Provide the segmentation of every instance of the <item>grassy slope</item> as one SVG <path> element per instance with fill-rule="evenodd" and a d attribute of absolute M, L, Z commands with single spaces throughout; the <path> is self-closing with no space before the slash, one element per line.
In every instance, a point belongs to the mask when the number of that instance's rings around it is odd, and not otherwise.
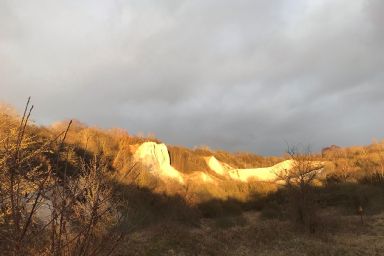
<path fill-rule="evenodd" d="M 192 228 L 170 224 L 159 226 L 153 226 L 148 229 L 136 232 L 126 241 L 125 246 L 122 250 L 129 255 L 251 255 L 269 255 L 273 256 L 282 255 L 370 255 L 384 255 L 384 214 L 367 217 L 365 225 L 361 225 L 359 217 L 353 216 L 347 216 L 331 215 L 335 212 L 329 211 L 322 214 L 327 215 L 328 224 L 322 231 L 314 235 L 310 235 L 299 231 L 287 221 L 261 219 L 257 212 L 247 212 L 241 217 L 229 217 L 224 220 L 202 220 L 202 225 L 197 228 Z"/>
<path fill-rule="evenodd" d="M 327 186 L 317 192 L 317 199 L 320 207 L 319 214 L 323 217 L 319 226 L 323 228 L 313 235 L 302 232 L 289 222 L 284 207 L 288 207 L 286 199 L 278 192 L 258 198 L 250 205 L 239 202 L 222 201 L 208 204 L 208 208 L 191 208 L 182 196 L 172 198 L 165 195 L 155 195 L 149 190 L 143 192 L 134 187 L 119 195 L 128 199 L 127 204 L 133 203 L 133 208 L 136 212 L 130 221 L 134 222 L 144 214 L 151 215 L 140 228 L 134 229 L 133 233 L 125 242 L 123 250 L 125 255 L 256 255 L 383 255 L 384 203 L 383 178 L 378 173 L 384 170 L 383 152 L 384 144 L 377 143 L 370 146 L 335 149 L 324 154 L 321 158 L 330 162 L 327 168 Z M 120 130 L 104 130 L 88 127 L 76 122 L 67 137 L 68 159 L 75 166 L 79 158 L 95 154 L 104 155 L 116 170 L 122 172 L 128 171 L 131 163 L 131 146 L 146 141 L 157 141 L 156 139 L 131 136 Z M 170 147 L 171 157 L 177 160 L 181 170 L 188 172 L 202 165 L 200 157 L 212 154 L 220 160 L 236 167 L 261 166 L 278 159 L 272 158 L 263 158 L 248 154 L 232 154 L 221 151 L 216 152 L 200 149 L 192 150 L 179 147 Z M 39 141 L 45 137 L 53 137 L 66 126 L 59 123 L 49 128 L 30 126 L 28 130 L 29 135 Z M 365 224 L 361 226 L 359 217 L 355 215 L 356 204 L 363 205 L 366 211 Z M 228 190 L 240 191 L 241 188 L 228 184 Z M 205 210 L 210 219 L 200 219 Z M 254 210 L 244 214 L 243 209 Z M 1 126 L 2 132 L 7 130 L 6 126 Z M 154 181 L 153 189 L 159 184 Z M 126 184 L 121 185 L 126 189 Z"/>

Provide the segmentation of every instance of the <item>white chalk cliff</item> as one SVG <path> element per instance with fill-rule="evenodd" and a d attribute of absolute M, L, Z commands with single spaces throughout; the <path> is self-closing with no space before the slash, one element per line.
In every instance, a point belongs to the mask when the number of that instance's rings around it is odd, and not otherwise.
<path fill-rule="evenodd" d="M 207 164 L 211 170 L 220 175 L 228 177 L 231 179 L 240 181 L 247 182 L 252 179 L 253 180 L 263 181 L 270 182 L 274 182 L 278 180 L 278 175 L 283 171 L 290 170 L 293 166 L 293 160 L 287 160 L 270 167 L 259 168 L 241 169 L 237 169 L 230 166 L 217 160 L 215 157 L 212 156 L 206 159 Z"/>
<path fill-rule="evenodd" d="M 170 159 L 168 150 L 165 144 L 158 144 L 154 142 L 145 142 L 138 147 L 134 155 L 135 161 L 140 161 L 143 165 L 147 166 L 152 173 L 153 174 L 158 176 L 161 178 L 170 178 L 175 180 L 181 183 L 184 183 L 184 179 L 183 174 L 170 165 Z"/>
<path fill-rule="evenodd" d="M 260 168 L 244 169 L 234 169 L 229 171 L 229 174 L 232 179 L 241 180 L 239 181 L 247 182 L 252 179 L 254 180 L 270 182 L 274 182 L 278 181 L 279 177 L 277 176 L 283 171 L 289 170 L 293 167 L 294 161 L 292 160 L 286 160 L 284 161 L 279 163 L 273 166 L 269 167 Z"/>
<path fill-rule="evenodd" d="M 184 184 L 186 180 L 197 179 L 207 183 L 215 183 L 218 179 L 207 173 L 196 170 L 193 174 L 184 174 L 173 167 L 171 165 L 169 153 L 166 145 L 153 142 L 145 142 L 137 147 L 134 155 L 135 159 L 145 165 L 153 175 L 157 176 L 162 179 L 172 179 Z M 215 157 L 211 156 L 212 157 L 206 157 L 205 160 L 209 168 L 218 175 L 225 179 L 234 180 L 242 182 L 247 182 L 251 180 L 255 180 L 269 182 L 276 182 L 278 179 L 278 174 L 282 171 L 291 169 L 294 163 L 292 160 L 287 160 L 270 167 L 246 169 L 237 169 L 219 161 Z"/>
<path fill-rule="evenodd" d="M 206 158 L 205 159 L 207 164 L 209 168 L 217 174 L 224 176 L 228 176 L 229 172 L 234 169 L 233 168 L 227 164 L 223 163 L 219 161 L 213 156 L 210 157 Z"/>

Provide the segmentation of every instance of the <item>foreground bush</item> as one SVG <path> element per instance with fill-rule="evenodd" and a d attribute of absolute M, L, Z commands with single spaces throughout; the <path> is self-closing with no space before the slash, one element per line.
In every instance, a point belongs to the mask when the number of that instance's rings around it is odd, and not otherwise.
<path fill-rule="evenodd" d="M 119 214 L 113 201 L 110 186 L 108 182 L 109 166 L 101 157 L 95 157 L 90 161 L 80 159 L 73 165 L 69 158 L 69 151 L 64 142 L 71 124 L 70 122 L 65 131 L 52 138 L 42 137 L 37 134 L 34 127 L 28 124 L 30 115 L 33 107 L 29 108 L 29 101 L 19 124 L 16 117 L 1 113 L 0 126 L 0 247 L 2 255 L 108 255 L 116 248 L 116 244 L 123 237 L 123 233 L 116 230 L 120 220 Z M 69 174 L 70 167 L 75 171 Z"/>

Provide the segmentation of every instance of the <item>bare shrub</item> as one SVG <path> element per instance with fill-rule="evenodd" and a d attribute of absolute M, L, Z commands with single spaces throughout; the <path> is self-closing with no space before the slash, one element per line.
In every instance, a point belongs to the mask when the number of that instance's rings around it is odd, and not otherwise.
<path fill-rule="evenodd" d="M 15 122 L 15 118 L 2 118 L 0 156 L 0 248 L 2 253 L 6 255 L 108 255 L 115 247 L 111 241 L 118 241 L 123 234 L 113 229 L 119 221 L 120 217 L 113 202 L 107 178 L 109 174 L 108 165 L 97 157 L 91 162 L 82 161 L 76 174 L 68 175 L 68 152 L 65 148 L 64 142 L 71 125 L 71 121 L 64 131 L 52 139 L 41 138 L 33 133 L 33 126 L 28 125 L 33 106 L 29 108 L 29 99 L 19 125 Z"/>
<path fill-rule="evenodd" d="M 282 170 L 277 174 L 284 182 L 289 198 L 289 205 L 294 221 L 300 225 L 306 228 L 309 232 L 314 233 L 316 229 L 317 222 L 316 201 L 315 203 L 314 183 L 319 174 L 319 172 L 323 167 L 322 163 L 316 162 L 313 156 L 308 149 L 304 151 L 300 151 L 295 147 L 289 147 L 287 152 L 293 162 L 291 169 Z"/>

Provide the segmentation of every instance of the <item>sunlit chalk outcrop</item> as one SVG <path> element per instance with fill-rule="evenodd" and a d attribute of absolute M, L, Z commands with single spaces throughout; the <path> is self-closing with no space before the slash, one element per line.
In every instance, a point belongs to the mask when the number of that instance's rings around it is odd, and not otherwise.
<path fill-rule="evenodd" d="M 270 167 L 259 168 L 239 169 L 233 168 L 227 164 L 223 163 L 218 160 L 213 156 L 212 156 L 205 159 L 210 169 L 216 173 L 222 176 L 227 177 L 231 179 L 240 181 L 244 182 L 248 182 L 250 179 L 255 180 L 273 182 L 278 180 L 279 176 L 282 172 L 290 170 L 293 166 L 294 162 L 293 160 L 287 160 Z"/>
<path fill-rule="evenodd" d="M 230 171 L 229 170 L 229 175 L 232 179 L 239 180 L 245 182 L 246 182 L 252 179 L 253 180 L 263 181 L 270 182 L 275 182 L 279 180 L 279 175 L 284 172 L 291 170 L 294 165 L 294 161 L 292 160 L 285 160 L 273 166 L 269 167 L 260 168 L 244 169 L 234 169 Z"/>
<path fill-rule="evenodd" d="M 208 166 L 211 170 L 218 174 L 222 176 L 226 176 L 230 173 L 228 172 L 234 169 L 233 168 L 227 164 L 223 163 L 218 160 L 213 156 L 209 157 L 206 157 L 205 159 Z"/>
<path fill-rule="evenodd" d="M 239 169 L 234 168 L 225 163 L 222 163 L 213 156 L 205 158 L 206 163 L 211 170 L 216 173 L 217 176 L 197 170 L 190 174 L 184 174 L 171 166 L 170 156 L 166 145 L 153 142 L 146 142 L 142 144 L 135 146 L 134 158 L 148 168 L 149 171 L 154 175 L 164 180 L 168 178 L 175 180 L 182 184 L 192 180 L 197 182 L 217 184 L 218 178 L 217 175 L 223 177 L 220 179 L 244 182 L 254 181 L 273 182 L 284 183 L 284 175 L 297 168 L 297 163 L 293 160 L 286 160 L 270 167 L 257 168 Z M 314 167 L 315 166 L 320 164 L 316 162 L 313 162 Z"/>
<path fill-rule="evenodd" d="M 170 159 L 168 150 L 165 144 L 160 144 L 153 142 L 145 142 L 138 147 L 135 152 L 134 157 L 136 161 L 140 161 L 144 165 L 148 167 L 152 174 L 159 176 L 161 178 L 169 178 L 174 179 L 181 183 L 184 183 L 184 179 L 183 175 L 170 164 Z"/>

